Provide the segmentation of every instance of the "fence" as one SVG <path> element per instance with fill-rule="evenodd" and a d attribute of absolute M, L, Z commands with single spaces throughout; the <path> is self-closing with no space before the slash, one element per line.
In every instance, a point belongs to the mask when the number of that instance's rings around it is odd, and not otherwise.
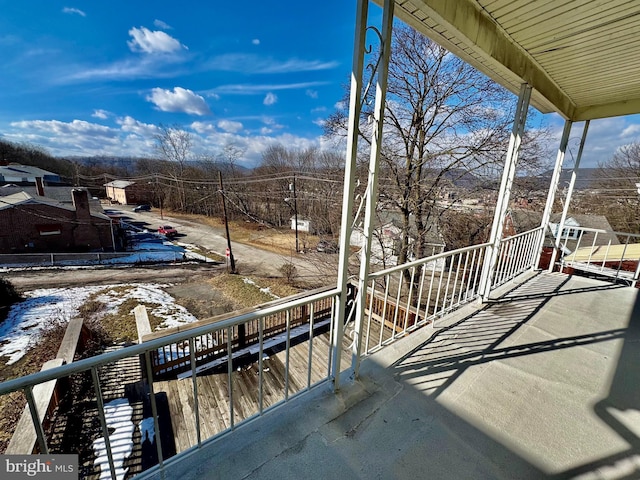
<path fill-rule="evenodd" d="M 135 263 L 158 262 L 174 262 L 184 260 L 184 253 L 179 251 L 142 251 L 138 252 L 105 252 L 83 253 L 40 253 L 18 254 L 0 254 L 0 266 L 7 267 L 40 267 L 103 264 Z"/>

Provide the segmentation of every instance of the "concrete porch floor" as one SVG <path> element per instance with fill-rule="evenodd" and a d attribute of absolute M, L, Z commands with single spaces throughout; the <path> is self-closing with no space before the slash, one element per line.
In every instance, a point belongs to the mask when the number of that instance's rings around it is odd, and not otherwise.
<path fill-rule="evenodd" d="M 544 273 L 534 275 L 480 309 L 472 305 L 415 333 L 365 360 L 358 381 L 345 380 L 337 396 L 325 385 L 166 466 L 166 478 L 201 479 L 399 478 L 487 479 L 500 478 L 640 478 L 640 305 L 636 289 L 580 277 Z"/>

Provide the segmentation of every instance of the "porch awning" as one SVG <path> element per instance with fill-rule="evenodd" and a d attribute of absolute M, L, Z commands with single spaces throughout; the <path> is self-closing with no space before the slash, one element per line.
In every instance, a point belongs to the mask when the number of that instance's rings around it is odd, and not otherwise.
<path fill-rule="evenodd" d="M 555 110 L 565 118 L 576 121 L 640 113 L 640 3 L 625 0 L 456 0 L 397 0 L 395 12 L 398 17 L 452 52 L 516 94 L 524 81 L 534 88 L 531 103 L 544 114 Z"/>

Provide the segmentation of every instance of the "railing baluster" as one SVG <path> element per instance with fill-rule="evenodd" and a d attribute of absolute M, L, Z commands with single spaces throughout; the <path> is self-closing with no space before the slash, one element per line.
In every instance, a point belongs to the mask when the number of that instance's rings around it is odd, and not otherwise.
<path fill-rule="evenodd" d="M 373 304 L 375 296 L 375 288 L 376 282 L 374 278 L 371 282 L 371 291 L 369 301 L 369 311 L 368 318 L 366 339 L 365 348 L 365 354 L 369 354 L 369 346 L 370 340 L 371 326 L 373 318 Z"/>
<path fill-rule="evenodd" d="M 444 297 L 443 299 L 441 312 L 439 316 L 443 316 L 446 312 L 446 305 L 448 296 L 449 288 L 454 261 L 454 257 L 453 255 L 450 259 L 448 275 L 447 276 L 447 280 Z"/>
<path fill-rule="evenodd" d="M 191 368 L 191 375 L 193 386 L 193 391 L 195 414 L 195 423 L 197 439 L 197 443 L 198 447 L 201 447 L 201 437 L 200 420 L 199 403 L 197 381 L 196 366 L 195 345 L 195 341 L 194 337 L 189 337 L 189 349 Z"/>
<path fill-rule="evenodd" d="M 104 403 L 98 375 L 96 367 L 92 367 L 91 370 L 92 381 L 94 386 L 94 390 L 96 395 L 96 400 L 99 418 L 105 443 L 107 453 L 107 457 L 111 478 L 113 479 L 117 478 L 116 475 L 110 438 L 104 410 Z"/>
<path fill-rule="evenodd" d="M 232 326 L 226 328 L 227 352 L 227 366 L 228 388 L 229 404 L 230 424 L 230 428 L 233 430 L 235 427 L 234 411 L 233 396 L 233 362 L 232 339 Z"/>
<path fill-rule="evenodd" d="M 400 306 L 400 302 L 401 294 L 403 283 L 404 271 L 400 271 L 402 272 L 398 272 L 398 285 L 393 318 L 393 325 L 391 335 L 391 340 L 396 337 L 396 329 L 399 312 Z"/>
<path fill-rule="evenodd" d="M 442 258 L 442 265 L 441 270 L 439 273 L 439 277 L 438 286 L 435 304 L 434 307 L 433 316 L 434 314 L 434 319 L 433 323 L 435 324 L 435 319 L 436 321 L 437 316 L 439 301 L 441 294 L 443 277 L 444 275 L 444 271 L 446 264 L 446 258 Z"/>
<path fill-rule="evenodd" d="M 474 270 L 477 253 L 477 250 L 474 250 L 473 252 L 471 264 L 469 271 L 467 282 L 467 285 L 464 299 L 465 301 L 469 299 L 469 292 L 472 285 L 472 281 L 474 274 Z"/>
<path fill-rule="evenodd" d="M 462 259 L 462 254 L 457 254 L 458 260 L 456 268 L 456 272 L 455 274 L 453 287 L 451 295 L 451 300 L 449 308 L 452 309 L 454 305 L 455 300 L 458 281 L 460 270 Z"/>
<path fill-rule="evenodd" d="M 309 329 L 309 337 L 308 360 L 307 385 L 307 390 L 311 389 L 312 366 L 313 362 L 313 346 L 314 332 L 315 310 L 315 303 L 311 303 L 310 306 Z"/>
<path fill-rule="evenodd" d="M 415 277 L 415 266 L 411 268 L 411 273 L 409 290 L 408 294 L 405 314 L 404 325 L 403 333 L 406 334 L 410 315 L 410 311 L 412 304 L 413 288 Z"/>
<path fill-rule="evenodd" d="M 39 415 L 33 395 L 33 386 L 27 386 L 24 390 L 29 408 L 37 439 L 41 454 L 49 455 L 49 452 L 44 431 L 42 424 L 42 420 Z"/>
<path fill-rule="evenodd" d="M 459 293 L 458 297 L 457 304 L 460 304 L 462 300 L 462 294 L 464 287 L 465 279 L 465 275 L 467 271 L 469 256 L 469 251 L 467 251 L 465 256 L 465 260 L 464 265 L 462 272 L 461 285 L 460 283 Z"/>
<path fill-rule="evenodd" d="M 432 261 L 431 276 L 429 284 L 429 291 L 427 301 L 425 305 L 425 319 L 430 318 L 435 311 L 435 309 L 433 313 L 429 313 L 428 309 L 429 311 L 431 301 L 434 282 L 438 259 L 434 261 Z M 433 325 L 433 321 L 431 324 Z"/>
<path fill-rule="evenodd" d="M 155 396 L 153 377 L 153 372 L 151 366 L 150 353 L 147 349 L 144 354 L 145 360 L 146 374 L 149 387 L 149 394 L 153 418 L 154 420 L 155 440 L 159 463 L 159 467 L 164 478 L 164 463 L 161 440 L 157 404 Z"/>
<path fill-rule="evenodd" d="M 388 274 L 385 278 L 385 293 L 383 306 L 381 318 L 380 333 L 379 341 L 378 346 L 381 346 L 383 341 L 383 335 L 386 318 L 386 311 L 388 300 L 390 284 L 390 275 Z"/>
<path fill-rule="evenodd" d="M 421 274 L 420 275 L 420 280 L 418 296 L 416 306 L 415 321 L 414 326 L 418 326 L 421 322 L 420 317 L 420 311 L 424 286 L 424 282 L 426 273 L 426 265 L 422 264 L 420 267 Z"/>
<path fill-rule="evenodd" d="M 288 400 L 289 394 L 290 363 L 290 331 L 291 311 L 287 309 L 286 314 L 286 335 L 285 358 L 285 401 Z M 339 344 L 337 348 L 340 348 L 340 344 Z"/>

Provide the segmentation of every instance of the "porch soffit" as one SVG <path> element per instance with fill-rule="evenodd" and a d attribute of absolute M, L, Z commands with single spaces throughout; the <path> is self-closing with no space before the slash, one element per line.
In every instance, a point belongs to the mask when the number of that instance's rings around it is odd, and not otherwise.
<path fill-rule="evenodd" d="M 534 89 L 531 103 L 543 113 L 555 111 L 564 117 L 576 121 L 640 113 L 640 2 L 630 0 L 466 0 L 396 0 L 396 16 L 460 57 L 517 95 L 521 83 L 528 82 Z M 375 0 L 379 5 L 383 0 Z"/>

